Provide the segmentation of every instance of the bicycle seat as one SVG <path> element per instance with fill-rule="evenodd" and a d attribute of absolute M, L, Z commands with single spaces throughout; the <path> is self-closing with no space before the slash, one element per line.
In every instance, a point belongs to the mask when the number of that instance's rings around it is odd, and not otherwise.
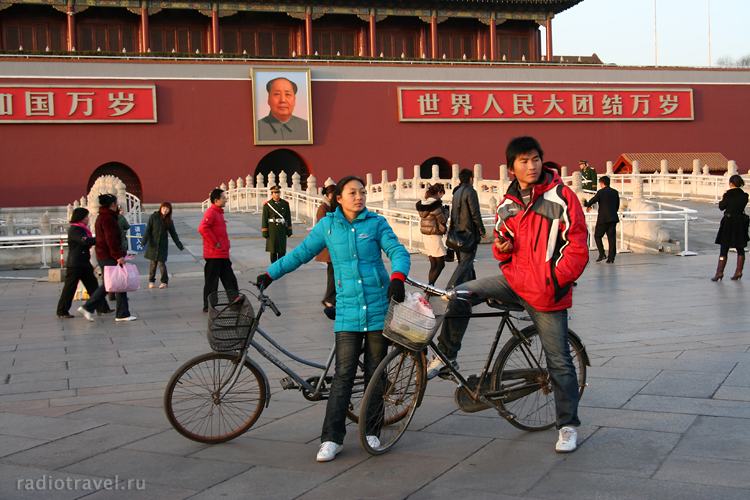
<path fill-rule="evenodd" d="M 487 303 L 490 307 L 505 311 L 516 312 L 521 312 L 525 310 L 521 305 L 513 303 L 503 302 L 499 300 L 495 299 L 487 299 Z"/>

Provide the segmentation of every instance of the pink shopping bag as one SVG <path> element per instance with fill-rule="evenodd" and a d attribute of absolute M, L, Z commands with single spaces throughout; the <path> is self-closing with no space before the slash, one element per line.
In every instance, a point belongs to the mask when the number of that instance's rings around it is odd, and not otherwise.
<path fill-rule="evenodd" d="M 138 271 L 134 264 L 118 265 L 114 266 L 104 266 L 104 285 L 107 292 L 119 293 L 137 291 L 140 287 L 140 279 Z"/>

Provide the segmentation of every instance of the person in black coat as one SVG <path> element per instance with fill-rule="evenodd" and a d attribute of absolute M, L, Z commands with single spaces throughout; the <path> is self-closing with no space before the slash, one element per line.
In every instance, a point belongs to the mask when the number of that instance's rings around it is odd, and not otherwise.
<path fill-rule="evenodd" d="M 68 231 L 68 255 L 66 268 L 65 281 L 57 307 L 57 316 L 62 319 L 74 318 L 68 313 L 79 281 L 83 283 L 89 295 L 93 294 L 100 285 L 94 274 L 94 270 L 91 261 L 90 248 L 95 245 L 96 241 L 88 227 L 89 221 L 89 211 L 84 208 L 75 208 L 71 216 L 71 224 Z M 112 312 L 108 305 L 105 301 L 97 309 L 98 314 L 106 314 Z"/>
<path fill-rule="evenodd" d="M 715 242 L 720 245 L 720 254 L 718 266 L 715 276 L 710 280 L 717 281 L 722 279 L 727 260 L 729 248 L 735 248 L 738 254 L 737 267 L 732 280 L 741 280 L 745 258 L 745 248 L 749 240 L 748 235 L 748 228 L 750 219 L 744 211 L 748 201 L 748 194 L 741 189 L 745 181 L 738 175 L 734 175 L 729 178 L 730 187 L 724 194 L 718 208 L 725 211 Z"/>
<path fill-rule="evenodd" d="M 594 236 L 599 255 L 597 262 L 607 259 L 607 263 L 614 263 L 616 252 L 616 227 L 619 220 L 618 213 L 620 204 L 618 191 L 610 187 L 610 178 L 607 176 L 602 176 L 599 180 L 599 190 L 596 195 L 584 203 L 587 213 L 595 203 L 599 204 Z M 609 255 L 605 255 L 602 239 L 606 233 L 608 239 Z"/>
<path fill-rule="evenodd" d="M 473 186 L 473 172 L 468 169 L 462 169 L 459 174 L 460 185 L 453 190 L 451 217 L 451 230 L 473 232 L 477 242 L 486 235 L 479 204 L 478 195 Z M 474 267 L 474 262 L 476 255 L 476 248 L 472 253 L 456 252 L 459 263 L 448 282 L 447 289 L 456 286 L 475 278 Z"/>

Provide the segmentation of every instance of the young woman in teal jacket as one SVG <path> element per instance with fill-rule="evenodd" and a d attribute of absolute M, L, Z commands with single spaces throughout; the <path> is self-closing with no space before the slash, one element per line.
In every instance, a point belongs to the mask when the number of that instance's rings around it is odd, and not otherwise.
<path fill-rule="evenodd" d="M 335 194 L 339 207 L 314 226 L 309 236 L 291 252 L 274 263 L 258 279 L 259 284 L 266 286 L 311 260 L 325 248 L 329 250 L 334 270 L 337 298 L 335 323 L 336 345 L 336 365 L 322 431 L 321 446 L 316 459 L 321 462 L 331 460 L 341 451 L 345 434 L 346 413 L 349 403 L 363 339 L 365 347 L 364 376 L 366 385 L 375 370 L 386 354 L 389 341 L 381 335 L 390 298 L 400 302 L 404 300 L 404 281 L 410 269 L 410 254 L 400 242 L 385 219 L 365 207 L 367 193 L 363 180 L 350 175 L 338 182 Z M 389 277 L 382 258 L 383 250 L 391 261 L 392 272 Z M 368 437 L 377 446 L 377 428 Z M 369 407 L 367 412 L 376 411 Z"/>

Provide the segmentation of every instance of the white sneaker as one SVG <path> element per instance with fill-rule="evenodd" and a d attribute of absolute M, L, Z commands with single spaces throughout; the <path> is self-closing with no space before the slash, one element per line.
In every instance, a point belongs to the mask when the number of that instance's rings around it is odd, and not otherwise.
<path fill-rule="evenodd" d="M 440 357 L 436 356 L 430 361 L 427 367 L 427 380 L 432 379 L 445 369 L 445 365 L 443 361 Z M 451 365 L 456 371 L 459 367 L 456 359 L 451 360 Z"/>
<path fill-rule="evenodd" d="M 566 453 L 573 452 L 577 447 L 577 431 L 575 427 L 569 426 L 563 426 L 559 432 L 559 438 L 556 447 L 556 452 L 561 453 Z"/>
<path fill-rule="evenodd" d="M 155 283 L 151 282 L 149 282 L 149 288 L 152 289 L 155 287 Z"/>
<path fill-rule="evenodd" d="M 338 453 L 343 449 L 343 444 L 338 444 L 331 441 L 327 441 L 322 443 L 316 458 L 318 462 L 325 462 L 333 460 Z"/>
<path fill-rule="evenodd" d="M 85 310 L 83 306 L 80 306 L 77 311 L 83 315 L 88 321 L 93 322 L 95 321 L 92 314 L 89 311 Z"/>
<path fill-rule="evenodd" d="M 374 435 L 371 435 L 366 437 L 369 446 L 373 449 L 379 449 L 381 445 L 381 444 L 378 437 Z"/>
<path fill-rule="evenodd" d="M 131 316 L 123 318 L 116 318 L 116 322 L 126 322 L 133 321 L 137 319 L 137 317 L 131 315 Z"/>

